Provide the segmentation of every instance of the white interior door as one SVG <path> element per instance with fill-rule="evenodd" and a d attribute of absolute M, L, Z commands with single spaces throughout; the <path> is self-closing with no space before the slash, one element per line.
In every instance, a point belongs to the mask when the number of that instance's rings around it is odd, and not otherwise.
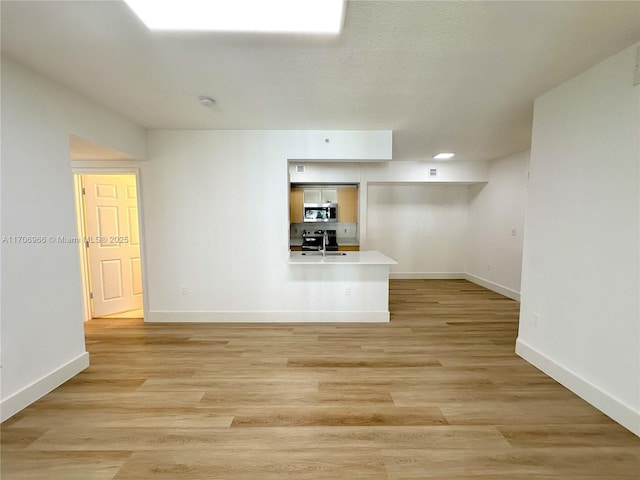
<path fill-rule="evenodd" d="M 135 175 L 83 175 L 83 180 L 91 289 L 93 297 L 92 318 L 142 308 L 142 288 L 136 182 Z"/>

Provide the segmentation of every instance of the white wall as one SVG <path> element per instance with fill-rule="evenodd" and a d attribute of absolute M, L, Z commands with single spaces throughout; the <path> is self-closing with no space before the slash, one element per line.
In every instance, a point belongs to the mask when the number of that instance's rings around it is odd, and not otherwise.
<path fill-rule="evenodd" d="M 288 159 L 305 160 L 318 160 L 323 162 L 330 160 L 345 162 L 354 160 L 361 161 L 383 161 L 392 159 L 392 130 L 336 130 L 312 131 L 306 130 L 297 132 L 296 136 L 288 146 Z"/>
<path fill-rule="evenodd" d="M 361 169 L 362 165 L 360 163 L 332 162 L 312 162 L 292 161 L 289 165 L 289 178 L 291 183 L 360 183 L 361 179 Z M 300 173 L 296 171 L 296 167 L 300 165 L 304 166 L 304 172 Z"/>
<path fill-rule="evenodd" d="M 462 278 L 465 266 L 465 237 L 467 229 L 467 186 L 421 185 L 368 185 L 367 228 L 368 248 L 381 251 L 399 262 L 390 269 L 392 278 Z"/>
<path fill-rule="evenodd" d="M 60 235 L 76 236 L 76 228 L 69 146 L 69 134 L 75 134 L 134 155 L 143 156 L 145 148 L 144 131 L 128 121 L 92 104 L 10 60 L 3 57 L 2 62 L 1 202 L 2 212 L 2 269 L 1 342 L 2 368 L 1 417 L 5 419 L 68 379 L 88 365 L 83 332 L 80 275 L 77 244 L 59 245 L 51 242 L 48 237 Z M 15 244 L 6 239 L 13 236 L 44 236 L 47 244 Z"/>
<path fill-rule="evenodd" d="M 466 184 L 482 182 L 486 182 L 488 178 L 488 162 L 466 161 L 439 162 L 435 161 L 403 161 L 358 163 L 350 162 L 318 162 L 292 161 L 289 166 L 290 182 L 295 183 L 400 183 L 406 184 L 417 183 L 435 184 L 439 183 L 456 184 Z M 305 173 L 296 173 L 296 165 L 305 165 Z M 377 140 L 381 133 L 372 131 L 372 139 Z M 429 177 L 429 171 L 434 168 L 438 174 L 434 177 Z M 312 155 L 314 151 L 310 151 L 306 155 Z"/>
<path fill-rule="evenodd" d="M 480 161 L 395 161 L 362 164 L 362 180 L 371 183 L 382 182 L 386 183 L 395 182 L 413 183 L 418 182 L 437 183 L 441 182 L 466 184 L 487 181 L 488 167 L 488 162 Z M 430 177 L 430 169 L 436 169 L 436 177 Z"/>
<path fill-rule="evenodd" d="M 148 136 L 149 160 L 142 167 L 141 179 L 144 210 L 144 248 L 147 270 L 148 311 L 146 319 L 150 321 L 260 321 L 333 319 L 339 321 L 366 317 L 367 312 L 388 313 L 387 299 L 375 295 L 376 281 L 366 281 L 373 267 L 361 267 L 358 271 L 336 267 L 289 265 L 288 158 L 304 155 L 309 133 L 296 131 L 151 131 Z M 335 156 L 370 157 L 371 148 L 359 152 L 351 146 L 342 152 L 334 150 Z M 345 297 L 345 286 L 352 282 L 350 295 Z M 181 295 L 181 286 L 186 286 L 189 294 Z"/>
<path fill-rule="evenodd" d="M 348 298 L 344 295 L 346 278 L 341 283 L 319 271 L 288 265 L 289 225 L 288 195 L 289 187 L 288 170 L 294 183 L 304 179 L 291 173 L 289 159 L 304 157 L 309 137 L 308 132 L 292 131 L 153 131 L 148 134 L 148 159 L 141 167 L 141 190 L 144 209 L 144 257 L 146 261 L 148 310 L 146 319 L 150 321 L 208 321 L 229 320 L 248 321 L 317 319 L 318 315 L 330 318 L 339 312 L 353 314 L 355 318 L 367 311 L 389 311 L 385 299 L 368 296 L 368 292 L 353 292 Z M 369 148 L 360 150 L 352 147 L 333 151 L 336 157 L 351 158 L 351 163 L 304 163 L 309 167 L 304 175 L 305 182 L 352 182 L 361 179 L 360 174 L 368 166 L 353 164 L 358 156 L 364 159 L 378 155 Z M 466 174 L 451 174 L 450 178 L 464 181 L 485 179 L 486 165 L 470 167 Z M 464 218 L 467 198 L 465 186 L 453 186 L 453 190 L 459 216 Z M 460 229 L 461 220 L 454 228 L 447 226 L 450 221 L 438 215 L 438 224 L 451 230 Z M 429 185 L 441 192 L 440 196 L 448 200 L 447 186 Z M 464 267 L 464 252 L 453 255 L 452 260 Z M 420 165 L 410 161 L 409 169 L 416 179 Z M 315 285 L 319 286 L 312 296 L 308 291 Z M 186 286 L 189 294 L 181 295 L 182 286 Z"/>
<path fill-rule="evenodd" d="M 486 184 L 469 186 L 469 202 L 468 229 L 466 237 L 466 272 L 471 280 L 519 301 L 520 295 L 522 253 L 528 167 L 530 152 L 527 151 L 489 162 L 489 178 Z"/>
<path fill-rule="evenodd" d="M 640 87 L 632 84 L 637 49 L 630 47 L 537 99 L 535 103 L 524 249 L 521 316 L 517 349 L 518 353 L 634 432 L 640 435 L 640 392 L 639 229 Z"/>

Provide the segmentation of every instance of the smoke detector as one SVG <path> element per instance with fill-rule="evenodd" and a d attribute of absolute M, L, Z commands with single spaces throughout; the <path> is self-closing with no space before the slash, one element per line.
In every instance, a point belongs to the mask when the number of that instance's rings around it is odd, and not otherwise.
<path fill-rule="evenodd" d="M 214 99 L 208 96 L 200 96 L 199 99 L 200 104 L 205 107 L 209 108 L 213 107 L 215 103 Z"/>

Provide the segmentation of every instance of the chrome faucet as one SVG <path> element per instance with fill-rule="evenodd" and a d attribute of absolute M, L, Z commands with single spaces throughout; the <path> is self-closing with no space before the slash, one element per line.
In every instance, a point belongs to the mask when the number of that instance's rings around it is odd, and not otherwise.
<path fill-rule="evenodd" d="M 323 257 L 327 256 L 326 255 L 326 249 L 327 239 L 328 235 L 326 231 L 323 233 L 322 242 L 322 247 L 321 249 Z"/>

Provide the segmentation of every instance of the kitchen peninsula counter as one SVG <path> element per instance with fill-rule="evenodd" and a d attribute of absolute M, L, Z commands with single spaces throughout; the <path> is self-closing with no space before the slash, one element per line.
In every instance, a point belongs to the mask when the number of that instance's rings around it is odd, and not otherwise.
<path fill-rule="evenodd" d="M 288 263 L 292 265 L 388 265 L 393 265 L 398 263 L 396 261 L 377 251 L 372 250 L 370 251 L 364 251 L 342 252 L 338 255 L 334 252 L 329 253 L 325 256 L 316 252 L 290 252 Z"/>
<path fill-rule="evenodd" d="M 305 321 L 329 322 L 388 322 L 390 318 L 388 301 L 389 289 L 389 274 L 390 266 L 398 262 L 377 251 L 356 251 L 340 252 L 342 255 L 329 254 L 325 256 L 316 252 L 303 252 L 291 251 L 288 260 L 291 285 L 296 291 L 297 296 L 304 311 L 303 317 Z"/>

